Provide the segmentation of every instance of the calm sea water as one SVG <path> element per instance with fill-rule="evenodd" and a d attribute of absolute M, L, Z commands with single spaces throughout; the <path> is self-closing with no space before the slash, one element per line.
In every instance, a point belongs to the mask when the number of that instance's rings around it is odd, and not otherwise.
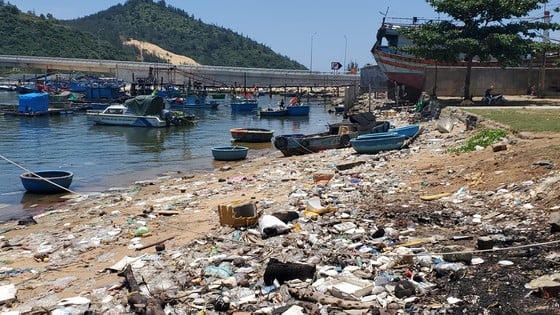
<path fill-rule="evenodd" d="M 76 113 L 72 115 L 31 118 L 0 116 L 0 154 L 16 164 L 0 159 L 0 221 L 19 218 L 35 214 L 46 206 L 58 200 L 59 196 L 43 196 L 26 193 L 18 176 L 27 169 L 32 171 L 47 170 L 66 170 L 74 173 L 71 189 L 79 193 L 100 192 L 112 187 L 128 186 L 135 181 L 152 179 L 162 174 L 180 171 L 186 174 L 196 171 L 211 170 L 225 163 L 213 161 L 211 147 L 231 144 L 230 128 L 243 127 L 274 129 L 276 135 L 294 133 L 310 133 L 326 131 L 327 124 L 340 121 L 341 117 L 328 112 L 329 106 L 318 101 L 311 101 L 310 117 L 272 118 L 261 118 L 257 115 L 232 113 L 226 99 L 217 110 L 198 110 L 194 112 L 199 118 L 197 125 L 155 129 L 131 127 L 99 126 L 88 121 L 84 113 Z M 248 156 L 279 155 L 270 143 L 258 144 L 247 144 L 250 148 Z M 17 94 L 13 92 L 0 92 L 0 104 L 17 104 Z M 259 105 L 265 107 L 278 103 L 278 96 L 260 96 Z"/>

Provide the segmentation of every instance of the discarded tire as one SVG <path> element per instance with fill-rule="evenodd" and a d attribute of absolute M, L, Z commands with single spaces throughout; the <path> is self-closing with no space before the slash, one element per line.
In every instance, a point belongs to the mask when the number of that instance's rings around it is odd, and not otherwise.
<path fill-rule="evenodd" d="M 287 281 L 295 279 L 299 279 L 303 281 L 307 279 L 313 279 L 315 274 L 316 268 L 314 265 L 311 265 L 286 262 L 288 263 L 283 263 L 277 260 L 278 259 L 271 258 L 268 263 L 263 277 L 265 285 L 272 285 L 275 279 L 281 284 Z"/>

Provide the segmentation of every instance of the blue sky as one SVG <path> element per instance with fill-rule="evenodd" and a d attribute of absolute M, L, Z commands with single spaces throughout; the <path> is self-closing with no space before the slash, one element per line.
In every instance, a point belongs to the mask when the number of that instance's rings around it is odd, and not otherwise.
<path fill-rule="evenodd" d="M 279 0 L 275 1 L 249 0 L 165 0 L 167 4 L 183 10 L 206 23 L 224 27 L 250 38 L 269 47 L 276 52 L 299 62 L 315 71 L 329 72 L 332 60 L 344 63 L 356 62 L 361 67 L 367 64 L 375 64 L 370 49 L 374 42 L 377 29 L 381 22 L 382 14 L 388 10 L 388 16 L 410 18 L 414 16 L 422 18 L 438 18 L 437 13 L 423 0 L 298 0 Z M 126 0 L 56 0 L 52 1 L 38 0 L 7 0 L 24 12 L 33 11 L 38 15 L 50 13 L 58 19 L 70 19 L 86 16 L 108 8 Z"/>

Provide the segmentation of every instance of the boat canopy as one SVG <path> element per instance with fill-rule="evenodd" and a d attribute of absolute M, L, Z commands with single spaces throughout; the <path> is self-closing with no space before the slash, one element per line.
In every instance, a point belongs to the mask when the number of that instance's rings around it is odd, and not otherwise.
<path fill-rule="evenodd" d="M 150 95 L 140 95 L 133 98 L 129 99 L 125 101 L 125 105 L 129 111 L 137 115 L 159 115 L 165 107 L 164 101 L 162 97 Z"/>

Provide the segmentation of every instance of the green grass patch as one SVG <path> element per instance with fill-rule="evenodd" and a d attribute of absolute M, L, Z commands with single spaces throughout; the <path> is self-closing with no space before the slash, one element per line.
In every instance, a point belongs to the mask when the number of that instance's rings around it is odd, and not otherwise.
<path fill-rule="evenodd" d="M 508 126 L 513 130 L 518 131 L 549 132 L 560 132 L 560 109 L 541 109 L 537 108 L 533 109 L 521 108 L 505 108 L 503 109 L 464 109 L 466 111 Z"/>
<path fill-rule="evenodd" d="M 493 144 L 498 142 L 506 136 L 506 132 L 500 129 L 484 129 L 478 133 L 474 136 L 469 139 L 465 144 L 457 148 L 452 148 L 448 149 L 448 152 L 458 153 L 465 152 L 474 151 L 477 146 L 486 147 Z"/>

